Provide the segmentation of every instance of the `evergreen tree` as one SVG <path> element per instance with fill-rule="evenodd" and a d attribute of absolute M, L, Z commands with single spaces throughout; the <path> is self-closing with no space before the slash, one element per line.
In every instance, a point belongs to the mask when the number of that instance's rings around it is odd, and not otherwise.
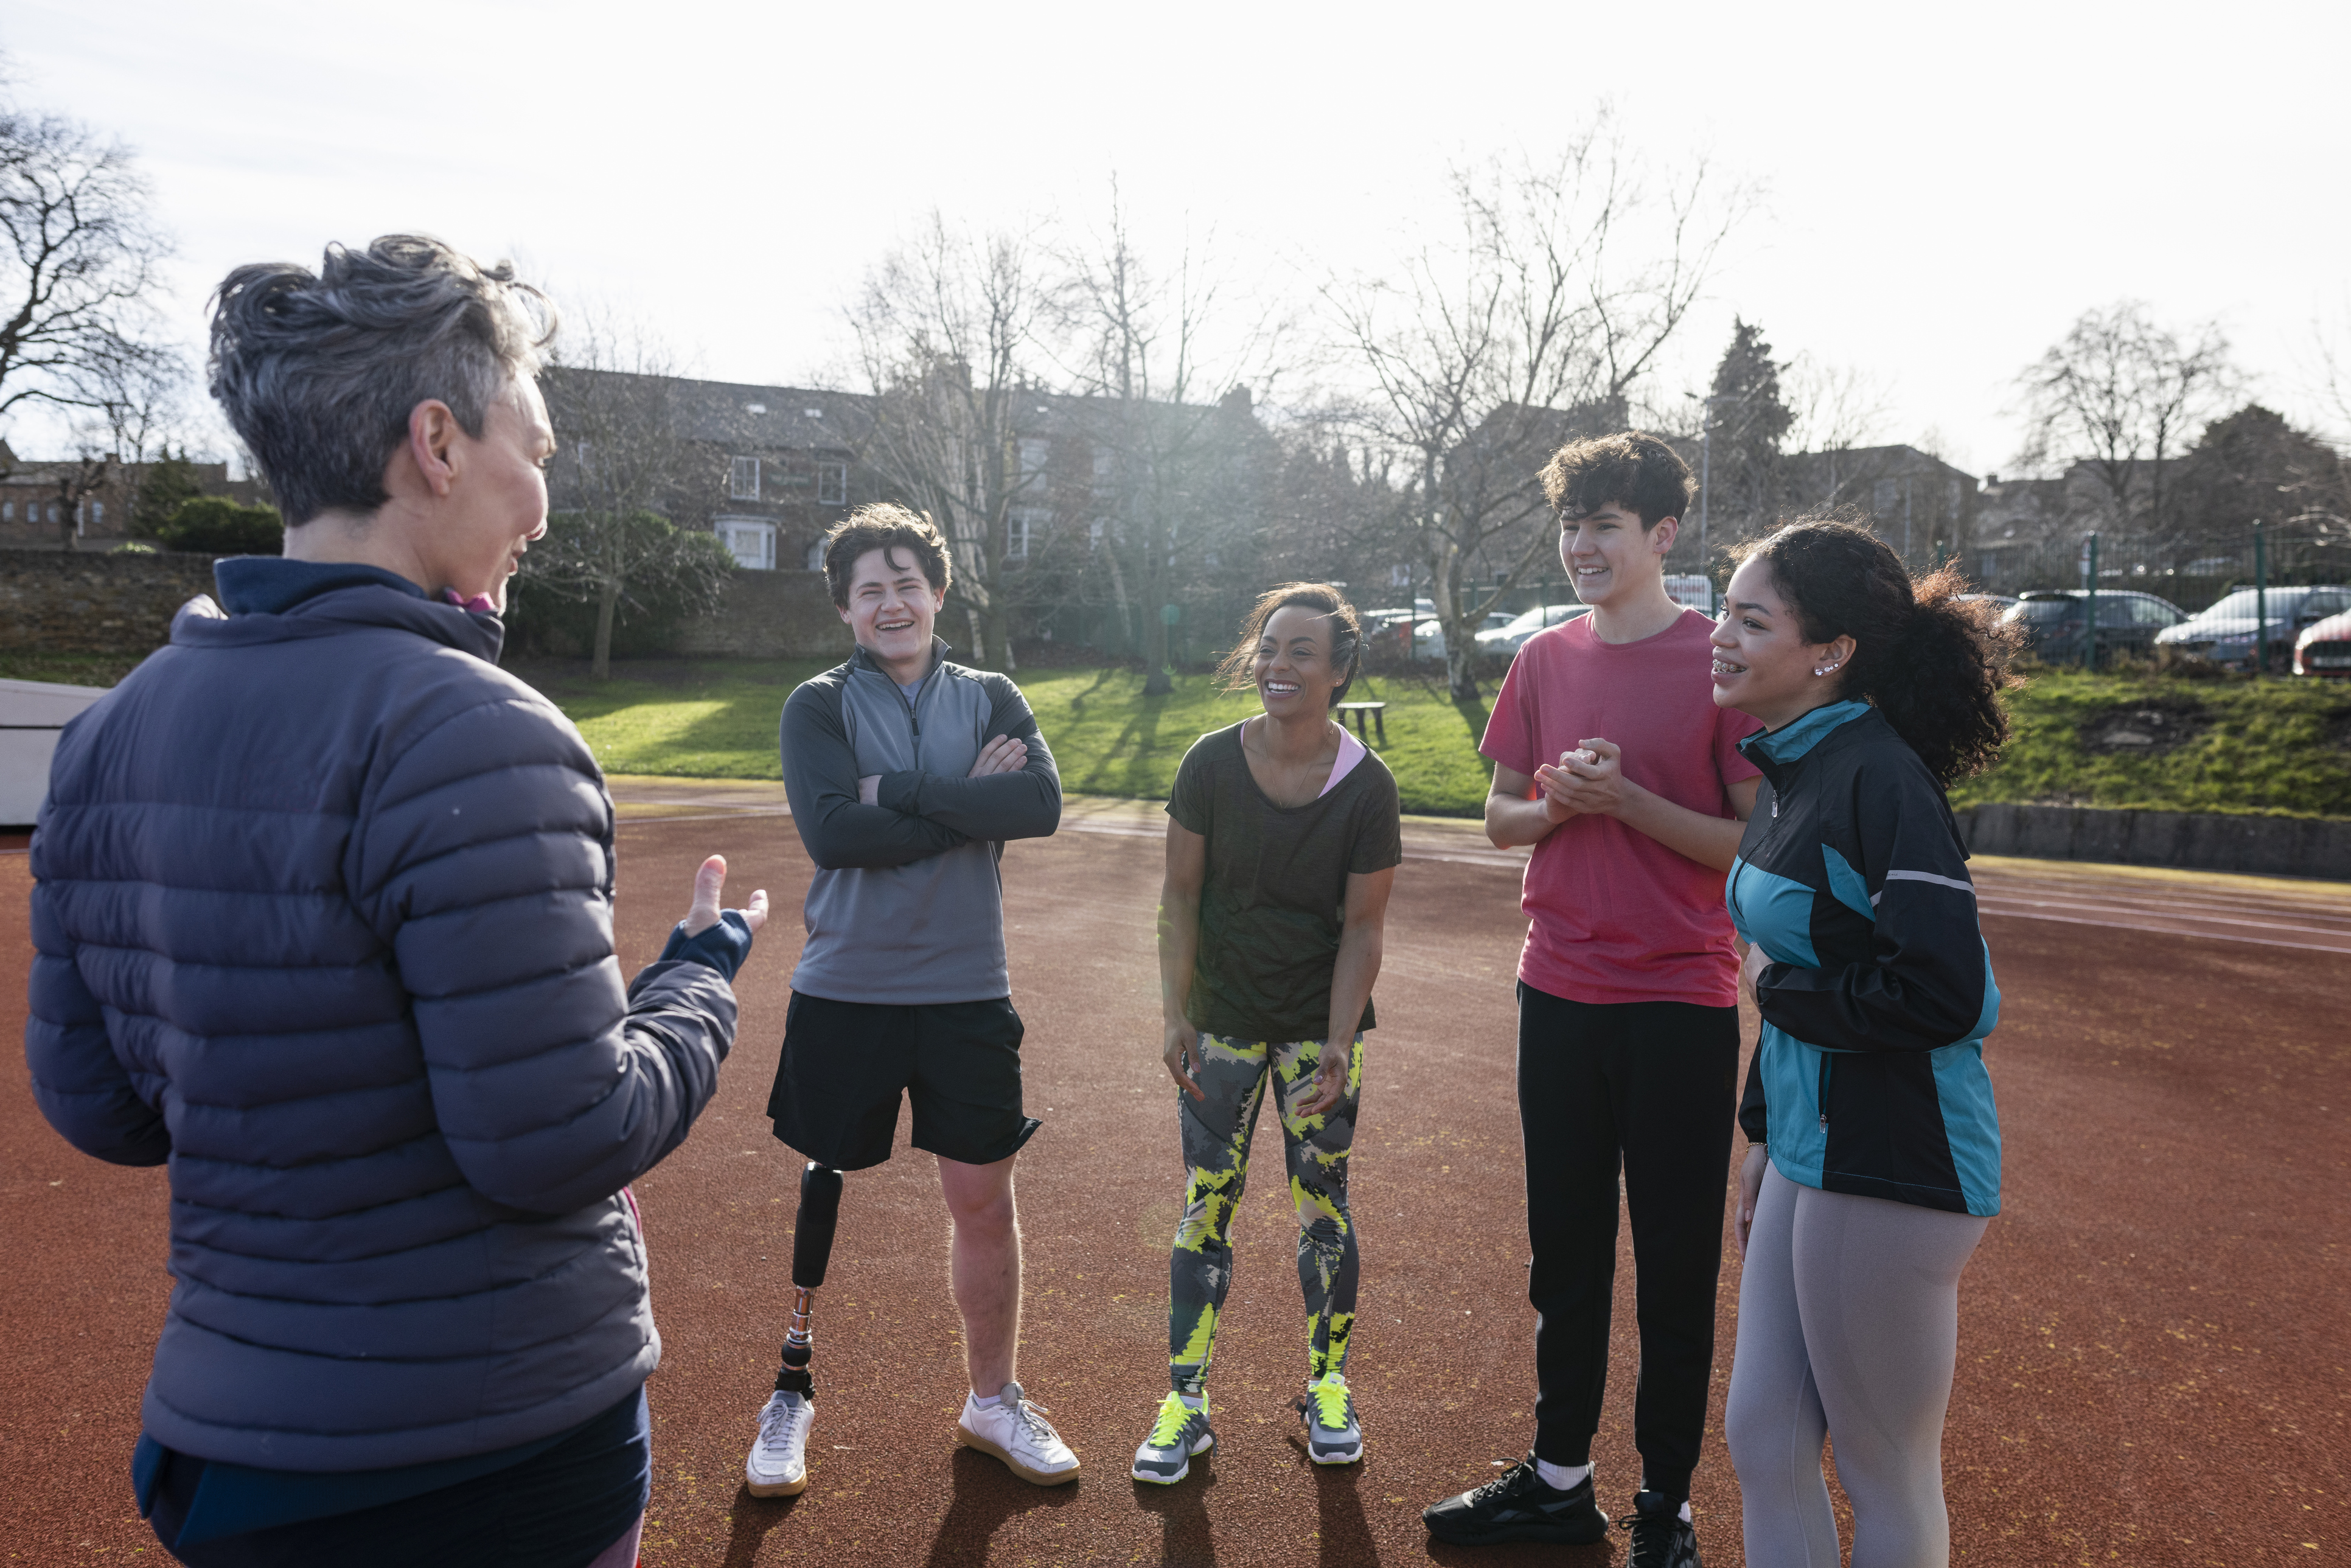
<path fill-rule="evenodd" d="M 1708 506 L 1718 538 L 1736 538 L 1771 525 L 1780 503 L 1779 466 L 1782 443 L 1793 423 L 1793 413 L 1783 399 L 1780 377 L 1784 366 L 1772 358 L 1772 350 L 1761 327 L 1735 318 L 1733 336 L 1715 371 L 1708 413 L 1712 425 Z"/>
<path fill-rule="evenodd" d="M 175 454 L 166 451 L 138 482 L 130 509 L 130 532 L 138 537 L 157 538 L 170 526 L 182 504 L 203 494 L 193 466 L 183 449 Z"/>

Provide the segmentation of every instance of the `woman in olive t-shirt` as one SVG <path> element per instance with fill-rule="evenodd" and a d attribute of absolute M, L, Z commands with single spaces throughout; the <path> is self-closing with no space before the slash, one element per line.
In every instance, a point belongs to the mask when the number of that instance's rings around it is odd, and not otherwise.
<path fill-rule="evenodd" d="M 1191 1457 L 1214 1444 L 1205 1388 L 1217 1324 L 1231 1276 L 1230 1220 L 1242 1194 L 1250 1137 L 1270 1081 L 1280 1120 L 1300 1236 L 1296 1257 L 1309 1318 L 1309 1377 L 1301 1410 L 1314 1462 L 1344 1465 L 1361 1458 L 1363 1437 L 1343 1372 L 1359 1277 L 1356 1240 L 1347 1205 L 1347 1168 L 1361 1080 L 1362 1031 L 1374 1027 L 1370 993 L 1381 963 L 1383 916 L 1400 853 L 1398 795 L 1390 770 L 1329 716 L 1361 665 L 1361 628 L 1355 611 L 1328 585 L 1291 583 L 1264 595 L 1219 673 L 1228 688 L 1258 691 L 1264 714 L 1201 737 L 1185 757 L 1173 789 L 1159 935 L 1165 1018 L 1164 1061 L 1176 1080 L 1188 1188 L 1171 1262 L 1169 1392 L 1134 1461 L 1134 1479 L 1165 1484 L 1184 1479 Z"/>

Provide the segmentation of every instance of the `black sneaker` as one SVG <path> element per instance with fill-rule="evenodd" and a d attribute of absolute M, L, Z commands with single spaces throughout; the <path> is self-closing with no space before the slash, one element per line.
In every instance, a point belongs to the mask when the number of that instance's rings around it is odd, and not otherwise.
<path fill-rule="evenodd" d="M 1512 1542 L 1587 1544 L 1605 1539 L 1610 1522 L 1595 1505 L 1590 1472 L 1573 1488 L 1562 1490 L 1543 1482 L 1531 1456 L 1491 1482 L 1430 1506 L 1422 1515 L 1426 1527 L 1437 1540 L 1455 1544 L 1472 1545 Z"/>
<path fill-rule="evenodd" d="M 1656 1491 L 1644 1490 L 1636 1494 L 1634 1512 L 1624 1517 L 1617 1522 L 1630 1532 L 1631 1542 L 1624 1568 L 1702 1568 L 1693 1523 L 1679 1517 L 1679 1503 Z"/>

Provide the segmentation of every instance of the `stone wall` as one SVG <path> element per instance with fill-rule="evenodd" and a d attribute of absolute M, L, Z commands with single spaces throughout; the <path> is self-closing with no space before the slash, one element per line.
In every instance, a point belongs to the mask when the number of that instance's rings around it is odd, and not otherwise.
<path fill-rule="evenodd" d="M 104 554 L 32 549 L 0 549 L 0 648 L 56 652 L 142 655 L 166 643 L 174 612 L 191 597 L 213 591 L 212 557 L 158 553 Z"/>
<path fill-rule="evenodd" d="M 853 644 L 851 634 L 831 603 L 822 573 L 804 570 L 736 570 L 718 612 L 684 622 L 678 630 L 674 651 L 681 655 L 758 658 L 818 657 L 846 658 Z"/>
<path fill-rule="evenodd" d="M 2351 880 L 2351 822 L 2294 818 L 2109 810 L 2017 804 L 1985 804 L 1957 812 L 1963 838 L 1971 852 L 2270 875 Z"/>

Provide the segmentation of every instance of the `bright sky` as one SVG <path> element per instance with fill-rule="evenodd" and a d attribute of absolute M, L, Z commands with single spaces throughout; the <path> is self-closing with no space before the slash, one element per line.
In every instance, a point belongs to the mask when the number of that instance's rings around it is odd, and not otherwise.
<path fill-rule="evenodd" d="M 649 323 L 699 374 L 756 382 L 806 380 L 842 362 L 842 313 L 864 268 L 934 206 L 976 224 L 1097 219 L 1114 172 L 1147 240 L 1202 236 L 1265 287 L 1306 293 L 1322 272 L 1378 271 L 1445 213 L 1446 163 L 1510 148 L 1548 155 L 1605 99 L 1642 150 L 1665 162 L 1702 151 L 1765 193 L 1652 399 L 1701 388 L 1737 313 L 1763 324 L 1778 353 L 1858 370 L 1891 390 L 1883 440 L 1938 439 L 1946 455 L 1978 473 L 2005 467 L 2020 445 L 2011 381 L 2086 308 L 2139 297 L 2170 324 L 2218 319 L 2266 401 L 2315 421 L 2314 323 L 2351 347 L 2351 204 L 2335 195 L 2351 145 L 2342 99 L 2351 5 L 2262 0 L 2172 13 L 2059 1 L 1928 7 L 1693 3 L 1673 7 L 1383 5 L 863 5 L 498 3 L 410 9 L 288 0 L 10 0 L 0 30 L 24 104 L 73 114 L 139 150 L 179 245 L 177 317 L 197 340 L 204 294 L 236 262 L 281 256 L 315 263 L 324 242 L 421 228 L 483 256 L 510 255 L 556 291 Z M 28 420 L 12 434 L 29 454 L 43 433 Z"/>

